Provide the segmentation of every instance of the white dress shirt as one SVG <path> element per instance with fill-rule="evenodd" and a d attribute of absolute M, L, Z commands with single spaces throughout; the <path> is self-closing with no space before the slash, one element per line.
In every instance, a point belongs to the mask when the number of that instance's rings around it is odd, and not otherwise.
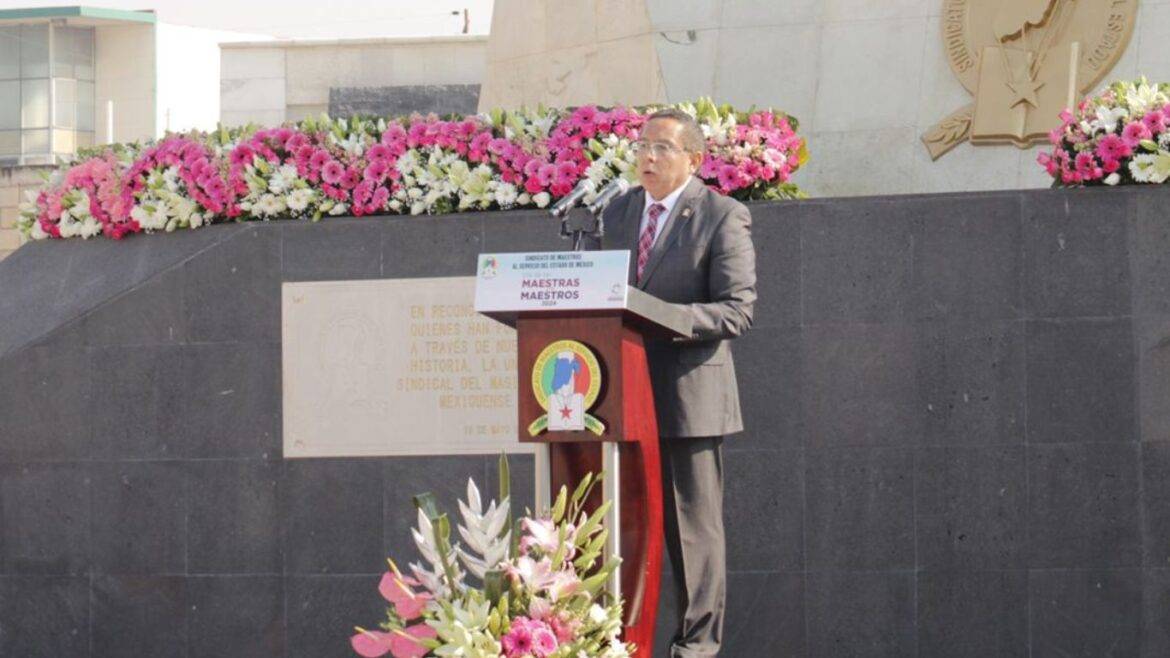
<path fill-rule="evenodd" d="M 659 217 L 653 241 L 651 245 L 655 244 L 658 238 L 662 233 L 681 194 L 689 182 L 689 178 L 682 185 L 667 195 L 664 199 L 656 201 L 652 199 L 649 192 L 645 190 L 644 199 L 644 207 L 638 233 L 639 239 L 645 230 L 649 221 L 649 208 L 656 203 L 661 204 L 666 209 Z"/>

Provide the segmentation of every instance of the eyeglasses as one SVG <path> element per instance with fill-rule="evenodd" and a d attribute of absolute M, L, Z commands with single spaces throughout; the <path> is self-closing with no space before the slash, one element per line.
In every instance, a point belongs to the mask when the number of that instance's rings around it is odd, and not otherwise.
<path fill-rule="evenodd" d="M 682 149 L 668 142 L 650 142 L 643 140 L 639 140 L 632 143 L 634 153 L 638 155 L 647 155 L 652 152 L 656 157 L 663 157 L 672 154 L 682 152 Z"/>

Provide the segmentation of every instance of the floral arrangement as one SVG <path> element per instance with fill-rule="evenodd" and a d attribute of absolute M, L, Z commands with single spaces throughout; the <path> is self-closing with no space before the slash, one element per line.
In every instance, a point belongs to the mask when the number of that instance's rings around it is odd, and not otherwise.
<path fill-rule="evenodd" d="M 633 144 L 651 108 L 585 106 L 569 110 L 501 111 L 455 119 L 416 115 L 405 118 L 308 119 L 297 124 L 259 130 L 254 127 L 170 135 L 157 142 L 104 147 L 55 174 L 21 206 L 19 226 L 31 239 L 104 236 L 117 239 L 132 233 L 194 228 L 229 220 L 316 219 L 336 215 L 435 214 L 462 211 L 544 207 L 570 191 L 584 177 L 601 185 L 619 176 L 635 182 Z M 699 174 L 711 188 L 743 200 L 791 198 L 803 196 L 789 178 L 808 158 L 794 119 L 770 110 L 739 112 L 706 99 L 676 106 L 698 118 L 708 142 L 708 152 Z"/>
<path fill-rule="evenodd" d="M 468 658 L 628 658 L 635 648 L 619 640 L 622 624 L 622 602 L 605 599 L 603 584 L 619 563 L 616 558 L 600 563 L 607 532 L 600 523 L 609 509 L 608 502 L 589 514 L 583 506 L 597 480 L 588 475 L 570 496 L 563 487 L 552 509 L 542 516 L 528 515 L 513 525 L 509 503 L 506 460 L 501 458 L 501 502 L 491 501 L 485 508 L 475 482 L 469 479 L 466 500 L 458 502 L 462 523 L 456 528 L 464 543 L 452 545 L 450 523 L 429 494 L 414 497 L 419 519 L 411 534 L 424 562 L 411 564 L 407 576 L 392 560 L 377 589 L 390 605 L 378 631 L 358 627 L 350 640 L 352 648 L 362 657 L 421 658 L 425 656 L 457 656 Z M 469 575 L 482 585 L 469 584 Z"/>
<path fill-rule="evenodd" d="M 1062 124 L 1049 135 L 1054 150 L 1040 154 L 1038 161 L 1055 180 L 1057 185 L 1069 186 L 1088 185 L 1110 185 L 1165 182 L 1170 176 L 1170 85 L 1149 83 L 1144 77 L 1134 82 L 1116 82 L 1100 95 L 1083 101 L 1074 111 L 1067 110 L 1061 114 Z"/>

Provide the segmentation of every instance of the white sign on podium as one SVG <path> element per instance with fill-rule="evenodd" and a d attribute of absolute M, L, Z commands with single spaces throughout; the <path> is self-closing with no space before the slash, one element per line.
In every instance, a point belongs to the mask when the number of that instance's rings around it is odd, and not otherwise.
<path fill-rule="evenodd" d="M 475 310 L 482 313 L 502 312 L 625 308 L 627 303 L 630 254 L 628 250 L 604 251 L 480 254 L 477 262 Z"/>

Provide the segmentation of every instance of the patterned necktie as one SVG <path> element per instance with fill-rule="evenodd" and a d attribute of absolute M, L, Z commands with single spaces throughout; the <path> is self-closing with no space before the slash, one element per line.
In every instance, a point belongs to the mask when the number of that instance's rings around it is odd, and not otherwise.
<path fill-rule="evenodd" d="M 641 284 L 645 267 L 648 261 L 651 249 L 654 243 L 657 229 L 658 218 L 667 210 L 662 204 L 655 203 L 648 208 L 648 220 L 644 229 L 641 234 L 638 244 L 637 269 L 637 282 Z"/>

